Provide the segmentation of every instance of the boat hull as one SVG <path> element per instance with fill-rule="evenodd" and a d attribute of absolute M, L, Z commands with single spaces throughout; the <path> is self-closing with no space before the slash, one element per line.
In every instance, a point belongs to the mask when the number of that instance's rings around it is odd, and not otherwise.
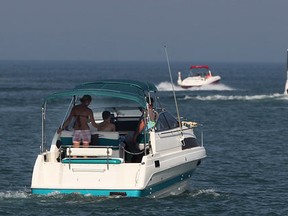
<path fill-rule="evenodd" d="M 221 79 L 220 76 L 212 76 L 214 77 L 206 78 L 201 78 L 189 77 L 183 80 L 182 82 L 178 83 L 181 87 L 185 89 L 195 87 L 199 87 L 212 84 L 216 84 L 220 82 Z"/>
<path fill-rule="evenodd" d="M 159 198 L 168 196 L 173 195 L 178 195 L 186 191 L 188 186 L 189 179 L 190 179 L 194 170 L 189 171 L 191 172 L 181 174 L 180 176 L 177 176 L 166 181 L 163 181 L 153 185 L 150 185 L 143 189 L 92 189 L 94 188 L 88 189 L 74 189 L 52 188 L 32 188 L 31 191 L 32 194 L 46 195 L 57 194 L 74 194 L 72 193 L 84 195 L 101 196 L 112 196 L 135 197 L 148 197 Z"/>
<path fill-rule="evenodd" d="M 197 147 L 197 148 L 185 150 L 175 154 L 173 158 L 164 156 L 144 157 L 141 164 L 110 164 L 109 167 L 105 164 L 90 164 L 88 168 L 86 164 L 80 164 L 48 163 L 44 161 L 45 155 L 39 155 L 36 161 L 33 174 L 31 190 L 32 194 L 40 194 L 44 195 L 57 193 L 64 194 L 68 194 L 75 193 L 84 195 L 103 196 L 147 197 L 163 197 L 171 195 L 177 195 L 184 192 L 187 188 L 188 182 L 197 166 L 200 164 L 201 159 L 205 157 L 206 153 L 204 147 Z M 155 161 L 159 161 L 160 167 L 155 166 Z"/>

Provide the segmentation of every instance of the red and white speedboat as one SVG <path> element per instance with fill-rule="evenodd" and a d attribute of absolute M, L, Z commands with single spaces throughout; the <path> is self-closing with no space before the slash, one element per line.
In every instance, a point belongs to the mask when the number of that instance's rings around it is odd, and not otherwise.
<path fill-rule="evenodd" d="M 221 78 L 220 76 L 213 76 L 211 71 L 208 66 L 204 65 L 195 65 L 197 66 L 192 66 L 190 67 L 190 71 L 187 78 L 186 78 L 182 80 L 181 76 L 181 72 L 178 72 L 178 79 L 177 81 L 178 85 L 184 88 L 199 87 L 204 85 L 213 84 L 219 82 Z"/>

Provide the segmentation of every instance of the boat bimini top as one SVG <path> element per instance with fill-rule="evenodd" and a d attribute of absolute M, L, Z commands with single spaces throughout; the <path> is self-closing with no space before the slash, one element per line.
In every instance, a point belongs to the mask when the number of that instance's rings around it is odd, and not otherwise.
<path fill-rule="evenodd" d="M 152 92 L 156 93 L 157 89 L 155 85 L 151 83 L 147 82 L 143 82 L 131 80 L 103 80 L 101 81 L 86 83 L 78 85 L 73 89 L 55 93 L 46 97 L 42 107 L 45 107 L 48 101 L 55 99 L 72 96 L 82 96 L 87 94 L 97 96 L 106 96 L 125 99 L 133 101 L 137 103 L 142 107 L 146 107 L 146 97 L 149 96 Z"/>
<path fill-rule="evenodd" d="M 154 84 L 149 82 L 145 82 L 130 80 L 100 80 L 102 81 L 90 82 L 75 86 L 73 89 L 68 90 L 54 93 L 46 97 L 42 105 L 42 143 L 41 148 L 43 152 L 45 146 L 46 146 L 45 124 L 47 105 L 48 102 L 54 100 L 72 97 L 70 104 L 70 109 L 72 107 L 76 99 L 85 95 L 117 98 L 129 100 L 137 103 L 140 107 L 145 109 L 147 105 L 146 99 L 151 97 L 151 93 L 156 93 L 157 89 Z M 69 108 L 64 119 L 68 116 Z"/>

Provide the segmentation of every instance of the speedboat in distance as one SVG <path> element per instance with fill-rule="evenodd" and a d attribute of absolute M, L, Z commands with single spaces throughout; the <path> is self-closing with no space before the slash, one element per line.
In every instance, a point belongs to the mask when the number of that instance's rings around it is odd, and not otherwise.
<path fill-rule="evenodd" d="M 204 85 L 214 84 L 220 81 L 221 77 L 219 76 L 214 76 L 211 71 L 209 67 L 210 66 L 202 65 L 192 65 L 191 67 L 190 65 L 190 70 L 188 75 L 187 78 L 186 78 L 182 80 L 181 76 L 181 72 L 178 72 L 178 77 L 177 84 L 183 88 L 188 89 L 186 88 L 196 87 L 200 87 Z"/>

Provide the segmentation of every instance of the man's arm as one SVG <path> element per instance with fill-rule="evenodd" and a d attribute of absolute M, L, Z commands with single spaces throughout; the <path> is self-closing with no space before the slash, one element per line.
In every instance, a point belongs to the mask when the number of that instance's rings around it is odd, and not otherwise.
<path fill-rule="evenodd" d="M 57 130 L 58 135 L 61 131 L 62 131 L 68 126 L 72 119 L 74 115 L 74 108 L 73 108 L 70 113 L 68 117 L 63 124 L 62 127 Z"/>
<path fill-rule="evenodd" d="M 94 127 L 98 129 L 99 128 L 99 124 L 96 123 L 94 117 L 92 110 L 90 110 L 89 113 L 89 118 L 91 122 L 91 123 Z"/>

